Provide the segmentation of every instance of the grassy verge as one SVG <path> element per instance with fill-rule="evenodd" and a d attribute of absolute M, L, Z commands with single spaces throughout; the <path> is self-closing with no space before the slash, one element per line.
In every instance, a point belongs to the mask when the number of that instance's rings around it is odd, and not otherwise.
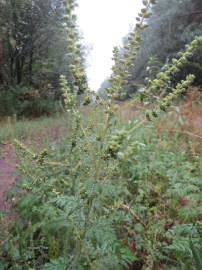
<path fill-rule="evenodd" d="M 0 122 L 0 144 L 5 143 L 9 141 L 12 142 L 14 138 L 15 139 L 24 140 L 30 138 L 30 139 L 36 137 L 36 136 L 43 137 L 43 139 L 47 138 L 48 141 L 51 135 L 56 136 L 61 132 L 67 130 L 68 116 L 64 114 L 63 115 L 59 114 L 61 115 L 57 115 L 50 117 L 42 117 L 38 119 L 30 120 L 22 120 L 16 121 L 15 119 L 9 118 L 5 121 L 4 122 Z"/>

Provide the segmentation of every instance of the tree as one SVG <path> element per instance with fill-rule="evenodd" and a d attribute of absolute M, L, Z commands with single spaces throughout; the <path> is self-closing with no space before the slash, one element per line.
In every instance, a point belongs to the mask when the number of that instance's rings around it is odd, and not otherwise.
<path fill-rule="evenodd" d="M 142 83 L 143 85 L 145 77 L 148 75 L 146 68 L 154 57 L 157 64 L 156 71 L 153 75 L 159 71 L 159 67 L 168 62 L 174 57 L 176 56 L 179 51 L 183 50 L 184 46 L 192 41 L 194 37 L 202 34 L 202 2 L 199 0 L 180 0 L 182 1 L 174 0 L 170 1 L 160 0 L 151 8 L 152 15 L 148 20 L 149 28 L 145 30 L 142 36 L 141 48 L 138 54 L 135 67 L 131 71 L 131 76 L 130 87 L 135 84 Z M 194 73 L 196 76 L 196 82 L 201 84 L 201 79 L 202 61 L 201 54 L 199 49 L 192 58 L 192 59 L 176 77 L 174 81 L 178 81 L 190 73 Z"/>
<path fill-rule="evenodd" d="M 0 100 L 3 105 L 0 110 L 0 114 L 16 113 L 21 115 L 24 114 L 31 114 L 38 115 L 47 110 L 53 112 L 55 107 L 54 103 L 61 98 L 62 93 L 59 88 L 59 75 L 64 74 L 71 86 L 72 91 L 78 88 L 78 92 L 83 92 L 87 84 L 84 64 L 83 49 L 79 42 L 80 37 L 76 23 L 76 18 L 74 11 L 76 5 L 75 1 L 47 0 L 10 0 L 1 2 L 0 30 L 1 34 L 0 39 Z M 19 89 L 15 90 L 16 86 Z"/>
<path fill-rule="evenodd" d="M 140 33 L 138 40 L 131 42 L 131 37 L 138 27 L 142 17 L 142 15 L 137 17 L 138 22 L 134 31 L 128 34 L 128 36 L 124 38 L 124 44 L 122 48 L 119 48 L 119 64 L 116 59 L 113 69 L 112 81 L 116 81 L 116 85 L 120 84 L 120 80 L 125 80 L 125 83 L 121 84 L 119 91 L 122 91 L 124 97 L 129 97 L 131 93 L 136 92 L 139 86 L 147 83 L 149 79 L 148 76 L 154 78 L 164 64 L 168 63 L 174 57 L 176 57 L 179 52 L 184 49 L 185 45 L 189 43 L 197 36 L 202 35 L 202 2 L 199 0 L 173 0 L 169 1 L 165 0 L 158 0 L 155 5 L 151 5 L 148 13 L 152 16 L 146 15 L 145 22 L 149 27 Z M 177 82 L 191 73 L 196 74 L 196 83 L 201 84 L 202 59 L 201 54 L 201 48 L 190 58 L 190 60 L 179 73 L 174 76 L 173 83 Z M 120 60 L 126 59 L 124 65 L 120 64 Z M 120 67 L 124 72 L 119 72 Z M 143 1 L 145 5 L 149 1 Z M 118 74 L 122 76 L 117 76 Z"/>

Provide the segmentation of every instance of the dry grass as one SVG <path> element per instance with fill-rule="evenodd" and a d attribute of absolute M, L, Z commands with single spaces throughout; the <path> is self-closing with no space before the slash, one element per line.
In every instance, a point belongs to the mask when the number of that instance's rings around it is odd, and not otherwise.
<path fill-rule="evenodd" d="M 202 155 L 202 95 L 200 89 L 195 87 L 193 87 L 188 90 L 186 95 L 181 102 L 179 106 L 174 106 L 170 112 L 163 114 L 159 119 L 154 122 L 158 134 L 168 134 L 171 139 L 175 137 L 179 137 L 179 148 L 181 147 L 184 149 L 189 150 L 192 155 Z M 118 115 L 125 121 L 140 119 L 144 117 L 145 112 L 148 108 L 139 102 L 130 101 L 128 102 L 119 102 L 118 105 L 119 106 Z"/>
<path fill-rule="evenodd" d="M 43 117 L 38 119 L 32 120 L 24 120 L 16 121 L 16 119 L 9 118 L 3 122 L 0 122 L 0 144 L 4 143 L 11 142 L 15 139 L 24 140 L 28 140 L 35 141 L 35 138 L 40 140 L 40 138 L 44 140 L 42 141 L 49 140 L 51 136 L 51 138 L 56 139 L 58 138 L 59 134 L 61 134 L 62 130 L 66 130 L 68 125 L 67 126 L 68 120 L 66 115 L 56 115 L 53 117 Z"/>
<path fill-rule="evenodd" d="M 144 116 L 145 109 L 146 109 L 144 105 L 140 102 L 135 101 L 131 100 L 132 101 L 122 102 L 117 102 L 118 109 L 117 112 L 119 117 L 125 121 L 129 121 L 137 119 L 142 119 Z"/>

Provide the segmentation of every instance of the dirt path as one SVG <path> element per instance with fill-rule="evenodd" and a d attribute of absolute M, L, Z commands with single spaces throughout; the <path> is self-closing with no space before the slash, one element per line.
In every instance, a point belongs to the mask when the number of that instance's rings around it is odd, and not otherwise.
<path fill-rule="evenodd" d="M 11 144 L 7 144 L 1 147 L 0 148 L 0 212 L 7 212 L 9 209 L 9 204 L 6 199 L 6 194 L 12 187 L 15 183 L 16 179 L 14 175 L 15 170 L 17 161 L 14 149 Z"/>
<path fill-rule="evenodd" d="M 8 143 L 4 145 L 0 145 L 0 212 L 6 212 L 10 213 L 10 204 L 6 199 L 7 192 L 14 186 L 16 182 L 16 178 L 14 174 L 16 170 L 17 160 L 17 159 L 14 146 Z M 27 145 L 32 145 L 34 141 L 35 146 L 38 151 L 43 148 L 43 144 L 46 140 L 47 136 L 46 132 L 41 132 L 41 133 L 31 137 L 32 138 L 26 138 L 25 143 Z M 61 136 L 63 131 L 60 127 L 56 127 L 51 130 L 51 134 L 49 140 L 50 144 L 52 142 L 59 142 L 60 136 Z"/>

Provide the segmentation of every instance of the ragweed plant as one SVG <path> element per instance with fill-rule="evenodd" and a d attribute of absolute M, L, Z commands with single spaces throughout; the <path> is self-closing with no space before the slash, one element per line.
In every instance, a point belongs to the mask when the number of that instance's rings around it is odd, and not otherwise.
<path fill-rule="evenodd" d="M 19 167 L 21 181 L 13 193 L 16 205 L 17 217 L 9 238 L 3 247 L 4 255 L 1 260 L 14 269 L 66 269 L 138 269 L 146 269 L 150 270 L 161 269 L 194 269 L 194 259 L 190 244 L 190 234 L 197 254 L 202 249 L 199 234 L 201 225 L 200 216 L 202 190 L 200 181 L 201 171 L 197 170 L 198 163 L 192 164 L 186 159 L 186 154 L 178 151 L 174 154 L 175 142 L 161 150 L 156 147 L 159 143 L 168 143 L 167 139 L 163 142 L 156 133 L 151 123 L 137 132 L 130 132 L 133 127 L 132 123 L 125 125 L 119 124 L 120 131 L 114 126 L 112 117 L 101 111 L 103 122 L 96 121 L 85 123 L 82 117 L 77 131 L 76 143 L 72 151 L 72 136 L 76 136 L 73 130 L 69 135 L 65 143 L 37 153 L 16 140 L 16 144 L 21 162 Z"/>
<path fill-rule="evenodd" d="M 195 78 L 195 76 L 193 75 L 188 75 L 185 80 L 183 80 L 179 83 L 177 85 L 175 89 L 169 94 L 160 100 L 160 101 L 157 108 L 156 109 L 154 108 L 151 112 L 147 112 L 146 115 L 146 116 L 148 120 L 152 120 L 152 118 L 157 118 L 162 110 L 164 112 L 170 107 L 173 102 L 173 100 L 177 99 L 182 93 L 186 91 L 188 87 L 192 84 Z"/>
<path fill-rule="evenodd" d="M 70 88 L 69 88 L 68 84 L 64 75 L 61 75 L 60 78 L 60 86 L 63 93 L 64 106 L 66 110 L 67 111 L 71 111 L 71 109 L 75 107 L 76 103 L 76 101 L 77 93 L 72 93 Z"/>
<path fill-rule="evenodd" d="M 0 259 L 3 270 L 10 269 L 28 270 L 32 269 L 53 270 L 123 270 L 127 269 L 150 270 L 164 269 L 168 270 L 195 269 L 195 262 L 202 249 L 201 242 L 201 200 L 202 191 L 201 180 L 202 174 L 198 159 L 194 164 L 190 163 L 185 152 L 176 150 L 176 141 L 170 142 L 169 138 L 161 137 L 156 132 L 152 122 L 147 121 L 123 123 L 116 117 L 114 105 L 112 99 L 114 92 L 117 88 L 113 88 L 107 101 L 99 100 L 99 106 L 91 106 L 87 118 L 83 116 L 84 108 L 76 105 L 77 91 L 70 90 L 65 78 L 61 75 L 61 85 L 64 95 L 64 105 L 69 114 L 70 128 L 66 139 L 63 144 L 56 144 L 38 153 L 16 140 L 16 146 L 21 162 L 18 169 L 20 174 L 20 181 L 13 192 L 13 198 L 17 215 L 9 236 L 4 242 Z M 164 110 L 195 78 L 190 74 L 185 80 L 178 84 L 171 94 L 161 100 L 160 108 Z M 139 41 L 141 30 L 145 27 L 143 21 L 150 15 L 146 12 L 154 1 L 143 1 L 146 8 L 141 11 L 139 20 L 140 24 L 136 28 L 136 34 L 131 34 L 130 46 L 135 42 Z M 125 68 L 130 68 L 130 63 L 134 60 L 134 56 L 128 47 L 128 55 L 124 59 L 121 80 L 126 77 Z M 74 2 L 68 2 L 67 11 L 72 8 L 69 4 Z M 89 96 L 84 105 L 89 104 Z M 152 115 L 156 117 L 157 112 L 153 111 Z M 124 85 L 118 82 L 118 88 Z M 190 246 L 190 234 L 193 239 Z"/>
<path fill-rule="evenodd" d="M 145 88 L 140 97 L 142 101 L 146 99 L 152 100 L 154 103 L 154 100 L 158 100 L 158 101 L 162 98 L 167 94 L 167 90 L 169 87 L 169 91 L 172 91 L 173 86 L 171 84 L 172 78 L 183 69 L 183 68 L 190 60 L 193 55 L 202 45 L 202 36 L 196 36 L 194 40 L 189 44 L 187 44 L 185 50 L 178 53 L 178 58 L 173 58 L 171 62 L 172 63 L 168 63 L 162 67 L 162 71 L 157 74 L 155 79 L 151 80 L 151 78 L 148 82 L 148 87 Z"/>
<path fill-rule="evenodd" d="M 87 78 L 84 67 L 83 67 L 81 55 L 81 44 L 78 43 L 79 38 L 77 37 L 79 36 L 76 24 L 76 20 L 77 18 L 74 12 L 74 8 L 75 9 L 77 5 L 75 0 L 63 0 L 63 2 L 65 10 L 65 14 L 64 19 L 66 23 L 66 27 L 68 43 L 67 48 L 68 53 L 68 57 L 70 61 L 70 65 L 69 65 L 71 72 L 71 85 L 72 91 L 78 94 L 79 95 L 84 93 L 88 90 Z"/>
<path fill-rule="evenodd" d="M 123 49 L 123 52 L 116 47 L 114 48 L 113 53 L 114 66 L 112 68 L 112 75 L 110 79 L 111 86 L 108 90 L 109 93 L 113 95 L 114 98 L 119 99 L 123 99 L 125 96 L 125 90 L 129 78 L 130 70 L 134 65 L 136 57 L 140 47 L 141 39 L 141 35 L 144 29 L 148 26 L 146 21 L 151 15 L 150 11 L 151 7 L 157 1 L 153 0 L 144 0 L 143 2 L 144 8 L 142 8 L 140 13 L 139 13 L 137 19 L 136 17 L 137 22 L 133 31 L 129 34 L 128 39 Z"/>
<path fill-rule="evenodd" d="M 151 91 L 155 93 L 160 93 L 164 90 L 166 85 L 170 82 L 172 77 L 182 69 L 189 61 L 194 52 L 202 45 L 202 36 L 197 36 L 191 43 L 187 45 L 185 51 L 178 54 L 179 58 L 173 58 L 171 64 L 167 64 L 163 67 L 164 71 L 157 74 L 156 79 L 153 79 L 155 80 L 149 82 L 150 84 Z"/>
<path fill-rule="evenodd" d="M 187 45 L 185 51 L 179 53 L 179 59 L 173 58 L 171 64 L 166 64 L 163 69 L 165 71 L 159 72 L 154 80 L 149 81 L 149 86 L 141 93 L 140 97 L 142 101 L 146 99 L 155 104 L 157 99 L 157 106 L 153 110 L 146 113 L 147 120 L 158 117 L 161 111 L 166 111 L 168 107 L 172 104 L 173 100 L 174 100 L 184 92 L 185 92 L 188 87 L 194 82 L 195 76 L 192 74 L 187 75 L 187 77 L 176 85 L 176 87 L 170 87 L 170 93 L 166 95 L 168 85 L 170 85 L 173 76 L 177 74 L 181 70 L 182 70 L 184 66 L 189 60 L 189 59 L 193 54 L 202 44 L 202 37 L 198 35 L 191 43 Z"/>

